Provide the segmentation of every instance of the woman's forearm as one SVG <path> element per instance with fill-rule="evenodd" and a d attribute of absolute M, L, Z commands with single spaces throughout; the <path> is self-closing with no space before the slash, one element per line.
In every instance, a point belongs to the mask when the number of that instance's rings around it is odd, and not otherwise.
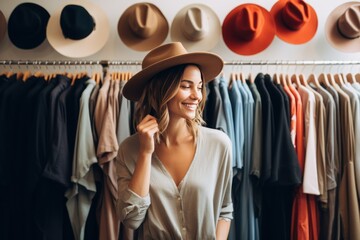
<path fill-rule="evenodd" d="M 229 232 L 231 223 L 231 221 L 227 221 L 223 219 L 219 219 L 217 224 L 216 231 L 216 240 L 226 240 L 228 237 Z"/>
<path fill-rule="evenodd" d="M 131 190 L 137 194 L 142 197 L 146 196 L 149 192 L 150 180 L 151 158 L 151 154 L 140 154 L 133 174 L 128 186 L 130 190 Z"/>

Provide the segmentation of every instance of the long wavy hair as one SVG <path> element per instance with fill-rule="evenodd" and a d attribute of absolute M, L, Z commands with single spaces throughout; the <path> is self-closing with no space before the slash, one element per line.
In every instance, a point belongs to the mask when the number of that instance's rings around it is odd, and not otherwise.
<path fill-rule="evenodd" d="M 135 111 L 134 122 L 135 126 L 148 114 L 150 114 L 157 118 L 159 127 L 159 131 L 155 136 L 156 141 L 159 143 L 162 135 L 167 129 L 169 122 L 169 110 L 167 104 L 176 94 L 180 86 L 180 84 L 185 68 L 189 65 L 193 65 L 195 64 L 182 64 L 170 68 L 160 72 L 151 78 L 141 97 L 137 102 L 135 106 Z M 205 106 L 206 96 L 206 91 L 204 79 L 201 72 L 201 77 L 203 82 L 202 93 L 202 98 L 196 110 L 195 119 L 186 119 L 186 125 L 196 141 L 198 130 L 198 126 L 204 123 L 202 115 Z M 199 66 L 196 65 L 200 70 Z"/>

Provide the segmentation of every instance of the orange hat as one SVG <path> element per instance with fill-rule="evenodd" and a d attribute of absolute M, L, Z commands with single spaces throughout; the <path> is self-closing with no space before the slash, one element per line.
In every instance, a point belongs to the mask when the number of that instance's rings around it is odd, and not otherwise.
<path fill-rule="evenodd" d="M 313 8 L 302 0 L 279 0 L 272 8 L 270 12 L 274 19 L 276 24 L 276 34 L 279 38 L 288 43 L 295 44 L 302 44 L 307 42 L 312 39 L 315 34 L 317 30 L 318 24 L 317 14 Z"/>
<path fill-rule="evenodd" d="M 241 55 L 252 55 L 261 52 L 269 46 L 275 37 L 275 25 L 269 12 L 261 6 L 254 4 L 242 4 L 233 9 L 225 18 L 222 27 L 222 32 L 224 41 L 228 48 L 234 52 Z"/>

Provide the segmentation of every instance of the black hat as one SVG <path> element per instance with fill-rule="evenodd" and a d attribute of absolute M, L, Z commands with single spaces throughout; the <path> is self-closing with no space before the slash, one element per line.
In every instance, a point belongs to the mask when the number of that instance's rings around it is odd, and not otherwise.
<path fill-rule="evenodd" d="M 17 6 L 12 12 L 9 18 L 8 23 L 8 34 L 11 41 L 16 47 L 24 49 L 30 49 L 34 48 L 38 46 L 45 40 L 46 36 L 46 27 L 50 16 L 46 9 L 39 5 L 34 3 L 22 3 Z"/>
<path fill-rule="evenodd" d="M 83 7 L 79 5 L 70 4 L 65 6 L 62 11 L 60 17 L 60 23 L 64 37 L 69 38 L 73 40 L 79 40 L 84 38 L 88 36 L 94 29 L 96 24 L 95 24 L 94 20 L 87 10 Z"/>

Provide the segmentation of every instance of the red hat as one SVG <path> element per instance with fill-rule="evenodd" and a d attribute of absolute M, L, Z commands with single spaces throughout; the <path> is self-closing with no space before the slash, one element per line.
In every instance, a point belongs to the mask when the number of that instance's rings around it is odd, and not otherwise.
<path fill-rule="evenodd" d="M 242 4 L 233 9 L 225 18 L 222 27 L 222 32 L 224 41 L 228 48 L 234 52 L 241 55 L 252 55 L 261 52 L 269 46 L 275 37 L 275 25 L 271 15 L 266 9 L 256 4 Z"/>
<path fill-rule="evenodd" d="M 288 43 L 295 44 L 302 44 L 307 42 L 312 39 L 315 34 L 317 30 L 318 24 L 318 20 L 317 15 L 315 11 L 310 5 L 306 3 L 302 0 L 280 0 L 272 7 L 270 12 L 273 17 L 275 21 L 276 27 L 276 34 L 279 38 Z"/>

